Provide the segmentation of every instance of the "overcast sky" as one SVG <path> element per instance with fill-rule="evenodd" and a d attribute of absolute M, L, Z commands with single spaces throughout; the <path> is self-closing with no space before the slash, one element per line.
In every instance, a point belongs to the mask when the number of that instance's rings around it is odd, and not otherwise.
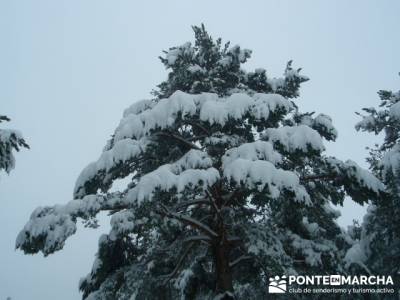
<path fill-rule="evenodd" d="M 327 144 L 328 153 L 343 159 L 352 159 L 366 168 L 364 148 L 378 140 L 369 134 L 358 133 L 353 129 L 358 117 L 353 113 L 365 107 L 378 105 L 378 89 L 399 89 L 400 58 L 399 21 L 400 1 L 170 1 L 104 1 L 96 0 L 74 1 L 19 1 L 5 0 L 0 2 L 0 112 L 12 118 L 11 127 L 21 130 L 31 146 L 31 150 L 18 153 L 16 169 L 9 175 L 0 173 L 0 300 L 10 296 L 14 300 L 79 299 L 78 280 L 90 271 L 100 233 L 107 231 L 107 221 L 103 216 L 100 230 L 83 229 L 67 241 L 64 250 L 44 259 L 42 255 L 26 256 L 14 249 L 16 236 L 37 206 L 64 203 L 72 199 L 72 190 L 79 172 L 90 162 L 96 159 L 121 118 L 123 109 L 137 100 L 150 97 L 149 92 L 166 77 L 166 72 L 157 58 L 163 49 L 194 40 L 190 26 L 204 22 L 212 35 L 253 50 L 253 57 L 244 67 L 249 70 L 259 67 L 266 68 L 269 75 L 280 76 L 288 60 L 293 59 L 295 67 L 303 67 L 304 73 L 312 79 L 303 85 L 298 104 L 303 111 L 314 111 L 331 115 L 339 133 L 338 142 Z M 348 202 L 345 206 L 340 223 L 347 226 L 353 218 L 361 219 L 365 209 Z"/>

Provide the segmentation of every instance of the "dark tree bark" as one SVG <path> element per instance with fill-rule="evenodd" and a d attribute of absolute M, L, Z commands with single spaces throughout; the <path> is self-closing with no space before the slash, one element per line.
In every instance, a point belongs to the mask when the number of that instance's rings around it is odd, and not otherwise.
<path fill-rule="evenodd" d="M 230 247 L 226 242 L 222 241 L 214 246 L 214 250 L 216 278 L 216 294 L 223 294 L 227 292 L 233 294 L 233 285 L 231 269 L 229 265 Z M 228 295 L 225 295 L 222 299 L 232 299 L 234 298 Z"/>

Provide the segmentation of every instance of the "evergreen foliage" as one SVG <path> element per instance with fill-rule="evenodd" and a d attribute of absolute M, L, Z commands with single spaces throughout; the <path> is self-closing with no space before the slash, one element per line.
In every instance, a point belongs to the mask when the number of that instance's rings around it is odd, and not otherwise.
<path fill-rule="evenodd" d="M 263 68 L 248 73 L 241 67 L 250 57 L 251 51 L 212 38 L 202 26 L 194 27 L 195 43 L 171 48 L 160 59 L 169 71 L 168 78 L 155 92 L 156 98 L 137 102 L 125 110 L 123 118 L 98 160 L 83 170 L 77 181 L 73 200 L 65 205 L 36 209 L 18 237 L 16 246 L 26 253 L 42 252 L 45 256 L 61 249 L 69 236 L 75 233 L 77 218 L 83 219 L 88 226 L 96 227 L 95 216 L 101 211 L 109 211 L 111 218 L 111 232 L 100 239 L 99 248 L 92 270 L 79 284 L 85 299 L 258 299 L 266 297 L 268 276 L 279 274 L 333 274 L 345 272 L 343 258 L 352 242 L 335 221 L 339 214 L 331 205 L 341 204 L 347 194 L 360 204 L 380 196 L 384 187 L 378 179 L 351 161 L 344 162 L 324 154 L 323 140 L 334 141 L 337 135 L 330 118 L 324 114 L 301 113 L 293 100 L 299 96 L 300 84 L 308 80 L 289 61 L 282 78 L 270 78 Z M 127 177 L 130 182 L 123 191 L 110 192 L 114 182 Z"/>
<path fill-rule="evenodd" d="M 378 92 L 381 102 L 378 108 L 364 108 L 363 111 L 367 114 L 361 115 L 362 119 L 356 126 L 356 129 L 383 135 L 383 142 L 370 150 L 370 155 L 368 159 L 372 172 L 385 184 L 387 191 L 387 195 L 379 201 L 372 202 L 369 207 L 361 228 L 360 236 L 360 240 L 350 252 L 349 257 L 352 258 L 351 253 L 355 252 L 359 258 L 355 260 L 355 264 L 373 274 L 395 275 L 399 274 L 400 256 L 400 160 L 400 145 L 399 141 L 400 133 L 400 91 L 396 92 L 382 90 Z M 349 259 L 349 263 L 354 262 Z"/>
<path fill-rule="evenodd" d="M 15 130 L 7 129 L 0 129 L 0 171 L 3 170 L 8 173 L 15 167 L 15 159 L 13 151 L 18 151 L 22 148 L 29 148 L 28 144 L 26 143 L 21 134 L 21 133 Z M 0 123 L 5 121 L 6 122 L 10 121 L 9 117 L 0 115 Z"/>

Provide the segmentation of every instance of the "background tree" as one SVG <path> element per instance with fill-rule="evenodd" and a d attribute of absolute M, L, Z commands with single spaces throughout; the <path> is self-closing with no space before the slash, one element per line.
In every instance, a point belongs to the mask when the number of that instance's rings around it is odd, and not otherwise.
<path fill-rule="evenodd" d="M 382 90 L 378 92 L 381 102 L 378 109 L 374 108 L 363 108 L 367 115 L 362 115 L 362 120 L 356 125 L 356 129 L 383 135 L 383 142 L 370 150 L 370 155 L 368 159 L 372 172 L 385 184 L 388 194 L 385 198 L 378 202 L 374 202 L 369 206 L 367 215 L 364 218 L 360 234 L 361 238 L 359 242 L 349 252 L 347 256 L 348 264 L 355 264 L 360 265 L 369 272 L 373 274 L 395 275 L 399 274 L 400 256 L 400 147 L 399 139 L 400 135 L 400 92 L 394 92 Z"/>
<path fill-rule="evenodd" d="M 16 130 L 6 129 L 0 129 L 0 171 L 3 170 L 9 173 L 15 166 L 15 159 L 12 151 L 19 151 L 21 147 L 29 148 L 28 144 L 24 140 L 20 132 Z M 0 123 L 6 121 L 10 121 L 9 117 L 0 115 Z"/>
<path fill-rule="evenodd" d="M 349 247 L 345 234 L 334 221 L 339 215 L 330 204 L 341 204 L 346 194 L 361 202 L 379 196 L 383 188 L 379 180 L 350 161 L 344 162 L 324 155 L 323 139 L 334 141 L 337 134 L 328 115 L 301 114 L 293 100 L 299 95 L 299 85 L 309 79 L 288 63 L 282 78 L 269 78 L 264 68 L 248 73 L 240 67 L 250 57 L 251 51 L 238 46 L 222 45 L 221 39 L 213 40 L 203 27 L 194 27 L 195 43 L 170 48 L 161 59 L 169 71 L 168 78 L 154 93 L 156 98 L 135 103 L 125 111 L 122 119 L 99 159 L 83 170 L 75 185 L 74 200 L 62 206 L 38 208 L 17 238 L 16 246 L 26 253 L 42 252 L 45 256 L 62 248 L 66 239 L 75 232 L 77 219 L 82 218 L 88 226 L 96 227 L 95 217 L 99 211 L 110 211 L 112 231 L 100 238 L 98 251 L 92 270 L 79 284 L 85 299 L 221 299 L 263 299 L 269 275 L 339 272 L 343 270 L 342 258 Z M 128 180 L 126 188 L 118 192 L 110 192 L 114 182 L 122 177 Z"/>

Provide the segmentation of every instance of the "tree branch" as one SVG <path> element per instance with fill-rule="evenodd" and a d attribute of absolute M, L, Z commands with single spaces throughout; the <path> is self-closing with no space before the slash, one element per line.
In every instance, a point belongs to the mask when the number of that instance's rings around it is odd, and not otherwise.
<path fill-rule="evenodd" d="M 209 199 L 209 203 L 211 203 L 217 214 L 220 215 L 220 207 L 219 209 L 214 198 L 211 193 L 207 190 L 205 192 Z"/>
<path fill-rule="evenodd" d="M 189 141 L 193 141 L 203 138 L 208 137 L 208 135 L 197 135 L 199 136 L 194 136 L 186 140 Z"/>
<path fill-rule="evenodd" d="M 174 218 L 201 231 L 207 235 L 211 238 L 215 238 L 218 237 L 218 234 L 206 225 L 197 220 L 185 215 L 179 214 L 171 211 L 165 206 L 161 204 L 162 205 L 160 205 L 163 211 L 159 213 L 163 214 L 168 217 Z"/>
<path fill-rule="evenodd" d="M 229 263 L 229 267 L 231 267 L 231 268 L 238 264 L 239 263 L 244 260 L 251 259 L 253 258 L 251 256 L 243 255 L 241 256 L 235 260 Z"/>
<path fill-rule="evenodd" d="M 182 264 L 186 257 L 188 255 L 194 244 L 195 243 L 190 243 L 190 244 L 186 249 L 183 254 L 179 259 L 173 271 L 169 274 L 165 275 L 167 278 L 163 281 L 163 285 L 164 285 L 170 281 L 177 273 Z"/>
<path fill-rule="evenodd" d="M 338 175 L 330 174 L 324 174 L 320 175 L 316 175 L 303 177 L 300 178 L 301 181 L 305 181 L 322 180 L 329 180 L 342 179 L 342 177 Z"/>
<path fill-rule="evenodd" d="M 205 204 L 210 205 L 210 201 L 209 201 L 204 198 L 200 198 L 202 199 L 197 199 L 190 201 L 186 201 L 178 204 L 173 208 L 176 210 L 187 207 L 191 205 L 201 204 Z"/>
<path fill-rule="evenodd" d="M 212 135 L 211 134 L 205 127 L 197 123 L 190 121 L 184 121 L 194 127 L 196 127 L 202 131 L 208 136 Z"/>
<path fill-rule="evenodd" d="M 187 238 L 184 240 L 182 241 L 185 243 L 190 242 L 203 241 L 210 242 L 211 240 L 211 238 L 209 236 L 205 235 L 194 235 L 196 236 L 191 236 Z"/>
<path fill-rule="evenodd" d="M 198 146 L 194 144 L 189 141 L 188 141 L 182 137 L 172 133 L 162 132 L 158 132 L 154 134 L 157 136 L 162 136 L 171 138 L 185 145 L 190 148 L 198 150 L 202 150 Z"/>

